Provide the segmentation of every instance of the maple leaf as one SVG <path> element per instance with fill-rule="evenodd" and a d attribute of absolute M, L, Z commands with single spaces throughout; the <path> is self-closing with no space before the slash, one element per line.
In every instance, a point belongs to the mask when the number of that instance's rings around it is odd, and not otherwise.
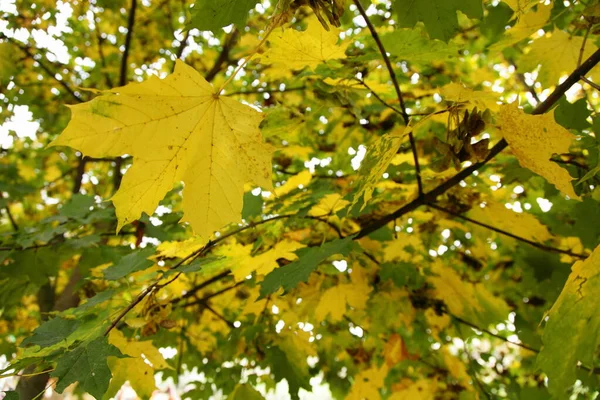
<path fill-rule="evenodd" d="M 197 0 L 192 11 L 192 18 L 187 29 L 196 28 L 204 31 L 208 30 L 217 33 L 223 27 L 233 24 L 239 27 L 243 27 L 249 11 L 254 8 L 259 0 Z"/>
<path fill-rule="evenodd" d="M 452 267 L 443 265 L 441 261 L 437 260 L 433 263 L 431 270 L 435 275 L 429 276 L 428 281 L 434 286 L 437 297 L 443 300 L 451 313 L 479 326 L 485 326 L 506 319 L 509 312 L 509 307 L 503 300 L 494 296 L 480 283 L 475 284 L 464 281 Z"/>
<path fill-rule="evenodd" d="M 518 69 L 519 72 L 532 72 L 540 65 L 537 80 L 543 85 L 548 86 L 556 84 L 562 76 L 568 74 L 578 66 L 578 62 L 581 52 L 583 59 L 586 59 L 598 49 L 594 43 L 586 42 L 584 46 L 585 39 L 581 36 L 573 36 L 566 32 L 557 29 L 550 34 L 535 40 L 529 47 L 529 51 L 520 58 Z M 591 71 L 591 76 L 598 79 L 600 76 L 597 69 Z"/>
<path fill-rule="evenodd" d="M 59 379 L 55 389 L 58 393 L 62 393 L 68 386 L 77 381 L 81 387 L 97 399 L 101 399 L 107 390 L 111 377 L 111 373 L 107 363 L 107 356 L 123 357 L 120 351 L 115 347 L 109 344 L 106 337 L 100 337 L 90 342 L 81 344 L 73 350 L 69 351 L 59 358 L 55 369 L 50 375 Z"/>
<path fill-rule="evenodd" d="M 520 110 L 516 104 L 502 106 L 500 110 L 498 128 L 522 166 L 544 177 L 563 193 L 574 199 L 579 199 L 579 196 L 575 193 L 571 183 L 571 177 L 567 171 L 549 159 L 555 154 L 568 153 L 572 142 L 575 138 L 569 131 L 556 123 L 553 114 L 535 115 L 529 115 Z"/>
<path fill-rule="evenodd" d="M 346 255 L 355 247 L 352 238 L 344 238 L 325 243 L 322 247 L 315 247 L 301 248 L 295 252 L 299 260 L 278 268 L 267 275 L 261 285 L 260 293 L 262 298 L 269 294 L 276 292 L 281 286 L 286 292 L 298 285 L 298 283 L 307 281 L 309 276 L 318 266 L 318 265 L 329 257 L 336 254 Z"/>
<path fill-rule="evenodd" d="M 418 29 L 398 29 L 393 32 L 383 35 L 381 40 L 387 51 L 394 56 L 410 62 L 419 62 L 426 63 L 436 61 L 442 62 L 445 60 L 451 60 L 459 56 L 458 47 L 453 43 L 446 43 L 442 41 L 429 39 L 426 34 Z"/>
<path fill-rule="evenodd" d="M 373 366 L 370 368 L 362 371 L 354 377 L 354 382 L 351 388 L 350 392 L 346 398 L 346 400 L 354 400 L 371 399 L 375 400 L 381 398 L 379 391 L 384 385 L 384 380 L 386 377 L 389 369 L 385 363 L 381 367 Z"/>
<path fill-rule="evenodd" d="M 537 358 L 537 364 L 549 377 L 549 391 L 558 398 L 563 398 L 566 388 L 574 384 L 577 375 L 578 361 L 588 366 L 593 366 L 596 360 L 594 355 L 600 344 L 600 319 L 598 315 L 598 304 L 597 295 L 600 288 L 600 246 L 598 246 L 588 258 L 577 262 L 572 266 L 570 275 L 561 293 L 547 315 L 548 319 L 542 336 L 543 346 Z"/>
<path fill-rule="evenodd" d="M 480 222 L 491 224 L 497 228 L 503 230 L 532 241 L 536 241 L 542 243 L 553 238 L 547 227 L 540 223 L 536 217 L 529 213 L 518 213 L 508 209 L 504 205 L 494 201 L 485 199 L 485 207 L 475 207 L 469 212 L 470 217 Z"/>
<path fill-rule="evenodd" d="M 393 7 L 398 16 L 398 22 L 400 26 L 413 27 L 417 22 L 422 21 L 431 38 L 449 41 L 456 33 L 459 27 L 456 12 L 460 11 L 472 18 L 483 18 L 483 8 L 481 0 L 394 0 Z"/>
<path fill-rule="evenodd" d="M 355 185 L 355 189 L 352 202 L 352 206 L 358 204 L 362 201 L 361 211 L 365 207 L 368 201 L 372 198 L 372 194 L 376 184 L 381 180 L 381 178 L 396 155 L 404 136 L 401 130 L 390 134 L 386 134 L 381 137 L 372 145 L 368 147 L 366 155 L 359 169 L 359 177 Z"/>
<path fill-rule="evenodd" d="M 321 64 L 334 59 L 341 59 L 346 57 L 345 52 L 348 42 L 341 46 L 336 45 L 339 39 L 339 30 L 335 29 L 328 31 L 324 30 L 315 18 L 310 18 L 306 31 L 300 31 L 290 28 L 272 33 L 270 37 L 270 47 L 261 57 L 261 62 L 268 64 L 274 64 L 285 69 L 301 69 L 305 67 L 314 68 Z"/>
<path fill-rule="evenodd" d="M 174 73 L 162 80 L 154 77 L 143 83 L 133 84 L 103 92 L 92 101 L 70 107 L 72 116 L 68 126 L 51 145 L 72 147 L 91 157 L 112 157 L 127 154 L 133 156 L 133 164 L 124 176 L 121 186 L 112 199 L 116 209 L 119 230 L 126 224 L 138 219 L 142 212 L 152 215 L 159 202 L 176 183 L 183 181 L 185 185 L 183 192 L 184 221 L 189 222 L 195 231 L 206 237 L 229 223 L 240 220 L 243 204 L 244 184 L 251 181 L 267 189 L 271 188 L 271 146 L 263 143 L 258 126 L 262 118 L 259 112 L 230 98 L 219 96 L 214 88 L 196 71 L 178 60 Z"/>
<path fill-rule="evenodd" d="M 518 18 L 514 26 L 507 30 L 504 38 L 490 47 L 490 51 L 500 51 L 507 47 L 527 38 L 545 26 L 551 16 L 552 5 L 545 5 L 538 3 L 536 11 L 530 11 L 517 14 Z"/>

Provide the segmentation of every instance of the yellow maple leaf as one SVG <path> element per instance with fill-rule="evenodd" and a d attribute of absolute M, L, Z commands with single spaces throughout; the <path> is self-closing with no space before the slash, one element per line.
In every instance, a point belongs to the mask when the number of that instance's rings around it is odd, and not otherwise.
<path fill-rule="evenodd" d="M 151 259 L 162 258 L 182 258 L 186 257 L 200 249 L 206 244 L 206 240 L 199 237 L 195 237 L 182 241 L 173 241 L 160 243 L 156 250 L 156 254 Z"/>
<path fill-rule="evenodd" d="M 525 54 L 520 58 L 518 68 L 519 72 L 531 72 L 541 65 L 537 79 L 544 87 L 557 85 L 561 77 L 568 74 L 577 68 L 577 64 L 584 41 L 583 36 L 574 36 L 557 28 L 551 35 L 547 35 L 534 41 L 529 48 L 529 52 Z M 593 42 L 587 41 L 583 52 L 582 59 L 585 60 L 590 56 L 598 49 Z M 600 74 L 596 74 L 596 78 L 600 77 Z"/>
<path fill-rule="evenodd" d="M 388 372 L 388 368 L 386 364 L 384 364 L 380 367 L 374 366 L 366 370 L 359 372 L 354 378 L 354 382 L 349 394 L 346 396 L 346 400 L 364 400 L 362 399 L 376 400 L 381 398 L 379 391 L 384 385 L 384 380 Z"/>
<path fill-rule="evenodd" d="M 538 219 L 533 215 L 526 212 L 522 213 L 518 213 L 508 209 L 502 204 L 494 201 L 486 200 L 486 204 L 484 208 L 478 207 L 473 208 L 469 213 L 472 218 L 480 222 L 487 223 L 497 228 L 508 232 L 532 241 L 540 242 L 544 242 L 553 238 L 553 235 L 549 232 L 547 227 L 540 223 Z"/>
<path fill-rule="evenodd" d="M 403 379 L 400 384 L 404 387 L 396 391 L 387 399 L 392 400 L 433 400 L 437 391 L 437 379 L 423 379 L 425 378 L 414 381 L 407 379 Z"/>
<path fill-rule="evenodd" d="M 312 178 L 312 174 L 307 169 L 289 178 L 284 184 L 279 187 L 275 188 L 275 192 L 276 196 L 281 196 L 286 194 L 300 187 L 300 186 L 305 187 L 309 184 Z"/>
<path fill-rule="evenodd" d="M 161 369 L 170 368 L 161 353 L 154 346 L 151 341 L 128 341 L 122 332 L 117 329 L 113 329 L 110 333 L 108 342 L 118 348 L 122 353 L 131 357 L 144 357 L 151 365 L 154 369 Z"/>
<path fill-rule="evenodd" d="M 518 14 L 518 19 L 515 25 L 506 31 L 504 38 L 490 47 L 490 51 L 493 52 L 501 51 L 506 48 L 530 36 L 546 25 L 551 15 L 552 5 L 546 5 L 538 4 L 536 11 L 529 11 L 525 13 Z"/>
<path fill-rule="evenodd" d="M 520 110 L 516 104 L 501 106 L 498 118 L 498 128 L 522 166 L 540 175 L 556 186 L 558 190 L 572 198 L 579 199 L 574 190 L 571 183 L 572 178 L 567 171 L 549 159 L 555 154 L 568 153 L 570 145 L 575 138 L 570 132 L 555 122 L 553 114 L 529 115 Z"/>
<path fill-rule="evenodd" d="M 521 14 L 527 11 L 540 2 L 536 0 L 503 0 L 504 4 L 505 3 L 512 9 L 516 12 L 520 14 Z"/>
<path fill-rule="evenodd" d="M 479 326 L 487 326 L 494 322 L 500 322 L 507 318 L 509 312 L 509 308 L 505 301 L 500 298 L 496 297 L 481 283 L 473 283 L 465 282 L 457 272 L 452 267 L 445 265 L 438 259 L 432 263 L 431 270 L 435 275 L 428 276 L 427 279 L 435 288 L 435 296 L 444 301 L 450 312 L 454 315 L 464 319 Z"/>
<path fill-rule="evenodd" d="M 72 116 L 68 126 L 51 145 L 72 147 L 91 157 L 112 157 L 127 154 L 133 156 L 133 164 L 124 176 L 121 186 L 112 199 L 118 219 L 118 229 L 140 217 L 142 211 L 151 216 L 159 202 L 176 183 L 183 181 L 185 185 L 183 196 L 184 221 L 189 222 L 194 230 L 205 237 L 229 223 L 240 220 L 243 203 L 244 184 L 249 181 L 271 190 L 271 161 L 272 147 L 263 142 L 258 126 L 262 118 L 261 114 L 252 108 L 227 97 L 220 97 L 215 89 L 198 72 L 178 60 L 174 73 L 163 80 L 153 77 L 142 83 L 136 83 L 103 92 L 92 101 L 70 107 Z"/>
<path fill-rule="evenodd" d="M 309 215 L 318 217 L 322 217 L 332 215 L 346 207 L 350 202 L 346 200 L 344 200 L 340 194 L 334 193 L 336 194 L 329 194 L 323 197 L 319 202 L 319 203 L 312 207 L 310 211 L 309 210 Z"/>
<path fill-rule="evenodd" d="M 327 289 L 323 294 L 315 310 L 315 317 L 319 322 L 325 320 L 328 314 L 330 321 L 334 322 L 341 321 L 346 311 L 347 305 L 351 305 L 356 308 L 364 309 L 368 298 L 368 293 L 373 289 L 370 287 L 357 287 L 353 284 L 341 284 Z"/>
<path fill-rule="evenodd" d="M 257 275 L 266 275 L 278 267 L 277 260 L 282 258 L 290 261 L 294 261 L 299 257 L 293 252 L 306 246 L 296 241 L 285 239 L 277 244 L 267 251 L 256 256 L 252 257 L 247 256 L 235 261 L 232 265 L 232 272 L 235 280 L 238 282 L 245 280 L 248 275 L 255 271 Z M 249 249 L 253 246 L 247 246 Z"/>
<path fill-rule="evenodd" d="M 103 399 L 107 399 L 114 398 L 117 393 L 126 382 L 129 382 L 130 386 L 140 398 L 151 398 L 155 388 L 154 368 L 145 363 L 142 357 L 130 358 L 126 358 L 108 357 L 108 364 L 112 374 L 112 378 L 109 386 Z"/>
<path fill-rule="evenodd" d="M 277 67 L 282 67 L 287 70 L 292 69 L 301 69 L 305 67 L 314 68 L 320 64 L 335 59 L 341 59 L 346 57 L 345 53 L 348 43 L 338 46 L 339 32 L 338 28 L 325 31 L 316 18 L 310 18 L 306 31 L 300 31 L 290 28 L 273 32 L 270 37 L 270 47 L 261 57 L 261 62 L 268 64 L 273 64 Z"/>
<path fill-rule="evenodd" d="M 480 91 L 476 91 L 466 87 L 458 83 L 451 83 L 439 89 L 439 93 L 445 100 L 449 100 L 458 103 L 468 103 L 479 108 L 481 110 L 489 109 L 496 112 L 499 108 L 498 101 L 498 97 L 494 92 Z"/>

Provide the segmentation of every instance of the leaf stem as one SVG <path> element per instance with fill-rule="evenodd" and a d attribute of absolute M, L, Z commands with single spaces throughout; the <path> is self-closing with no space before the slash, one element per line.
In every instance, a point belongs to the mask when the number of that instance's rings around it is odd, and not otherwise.
<path fill-rule="evenodd" d="M 215 95 L 220 96 L 225 87 L 231 82 L 240 71 L 243 68 L 256 56 L 261 48 L 266 42 L 271 33 L 275 29 L 275 25 L 271 25 L 265 33 L 265 35 L 255 49 L 253 53 L 242 62 L 234 71 L 230 76 L 223 84 Z"/>

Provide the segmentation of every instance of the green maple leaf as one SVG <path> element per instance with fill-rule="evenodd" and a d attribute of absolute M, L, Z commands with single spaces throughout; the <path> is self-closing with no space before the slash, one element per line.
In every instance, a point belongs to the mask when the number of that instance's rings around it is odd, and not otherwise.
<path fill-rule="evenodd" d="M 109 280 L 116 280 L 135 272 L 144 270 L 154 265 L 154 262 L 146 259 L 155 253 L 153 248 L 147 248 L 140 251 L 129 254 L 121 259 L 114 265 L 104 270 L 104 277 Z"/>
<path fill-rule="evenodd" d="M 90 342 L 83 343 L 74 349 L 66 353 L 58 359 L 56 368 L 50 376 L 58 378 L 58 382 L 56 386 L 56 391 L 61 394 L 67 387 L 73 383 L 78 382 L 81 388 L 93 396 L 97 399 L 101 399 L 107 390 L 112 376 L 107 363 L 107 357 L 111 356 L 124 357 L 120 351 L 115 347 L 109 344 L 106 337 L 100 337 Z"/>
<path fill-rule="evenodd" d="M 299 259 L 285 266 L 278 268 L 267 275 L 261 285 L 260 292 L 261 298 L 269 294 L 276 292 L 279 288 L 283 287 L 286 292 L 294 288 L 301 282 L 307 281 L 309 276 L 318 266 L 318 265 L 329 257 L 336 254 L 347 255 L 354 246 L 353 239 L 349 237 L 342 239 L 338 239 L 324 244 L 324 246 L 303 248 L 295 252 Z"/>
<path fill-rule="evenodd" d="M 283 350 L 276 346 L 274 346 L 266 350 L 266 354 L 270 362 L 276 381 L 287 380 L 289 387 L 289 392 L 293 400 L 299 400 L 298 392 L 300 388 L 304 388 L 310 390 L 311 387 L 308 374 L 307 376 L 300 366 L 293 362 Z"/>
<path fill-rule="evenodd" d="M 256 4 L 259 0 L 200 0 L 196 2 L 192 11 L 192 19 L 187 29 L 196 28 L 203 31 L 211 31 L 217 33 L 223 27 L 233 24 L 239 27 L 245 24 L 248 13 Z"/>
<path fill-rule="evenodd" d="M 54 318 L 44 323 L 33 331 L 33 335 L 27 338 L 22 342 L 22 346 L 31 345 L 38 345 L 43 348 L 51 346 L 58 343 L 67 338 L 70 334 L 74 332 L 80 324 L 80 322 L 76 320 L 69 320 L 62 318 Z"/>
<path fill-rule="evenodd" d="M 431 38 L 447 41 L 453 37 L 459 28 L 456 12 L 460 11 L 472 18 L 483 18 L 483 8 L 481 0 L 394 0 L 393 6 L 398 16 L 398 22 L 401 27 L 412 27 L 419 21 L 423 22 Z"/>
<path fill-rule="evenodd" d="M 600 246 L 585 260 L 576 262 L 571 269 L 571 273 L 560 295 L 551 309 L 548 313 L 548 320 L 542 337 L 543 345 L 537 359 L 537 364 L 547 375 L 549 379 L 549 390 L 556 398 L 565 398 L 567 388 L 575 383 L 578 361 L 589 367 L 594 365 L 596 351 L 600 345 L 600 318 L 598 314 L 598 304 L 597 295 L 600 288 Z"/>

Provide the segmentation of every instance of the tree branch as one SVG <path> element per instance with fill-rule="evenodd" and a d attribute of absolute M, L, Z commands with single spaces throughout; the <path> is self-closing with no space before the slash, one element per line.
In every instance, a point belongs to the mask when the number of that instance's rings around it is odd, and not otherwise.
<path fill-rule="evenodd" d="M 432 203 L 428 203 L 427 205 L 435 209 L 477 225 L 478 225 L 519 241 L 526 243 L 532 246 L 546 251 L 558 253 L 581 259 L 585 259 L 589 256 L 582 254 L 574 253 L 568 250 L 564 250 L 550 246 L 545 245 L 519 236 L 493 226 L 480 222 L 468 217 Z"/>
<path fill-rule="evenodd" d="M 493 146 L 485 160 L 474 164 L 464 169 L 448 180 L 422 196 L 408 203 L 396 211 L 381 218 L 361 229 L 355 237 L 355 239 L 359 239 L 377 230 L 397 218 L 399 218 L 425 204 L 435 202 L 438 196 L 440 196 L 476 171 L 480 169 L 507 147 L 508 143 L 502 138 L 497 144 Z M 544 114 L 563 96 L 565 92 L 579 80 L 581 76 L 587 74 L 600 60 L 600 49 L 594 53 L 562 83 L 541 103 L 533 110 L 532 114 L 537 115 Z"/>
<path fill-rule="evenodd" d="M 206 73 L 205 78 L 208 82 L 211 82 L 221 70 L 224 64 L 229 61 L 229 54 L 231 50 L 237 41 L 239 36 L 239 31 L 235 27 L 227 38 L 219 55 L 212 68 Z"/>
<path fill-rule="evenodd" d="M 49 77 L 53 79 L 69 93 L 76 101 L 80 102 L 84 101 L 79 94 L 72 89 L 65 81 L 56 77 L 57 73 L 56 73 L 42 61 L 36 59 L 31 51 L 31 47 L 23 44 L 16 40 L 12 38 L 0 33 L 0 38 L 8 41 L 19 48 L 23 52 L 30 58 L 39 65 L 42 70 L 44 70 Z"/>

